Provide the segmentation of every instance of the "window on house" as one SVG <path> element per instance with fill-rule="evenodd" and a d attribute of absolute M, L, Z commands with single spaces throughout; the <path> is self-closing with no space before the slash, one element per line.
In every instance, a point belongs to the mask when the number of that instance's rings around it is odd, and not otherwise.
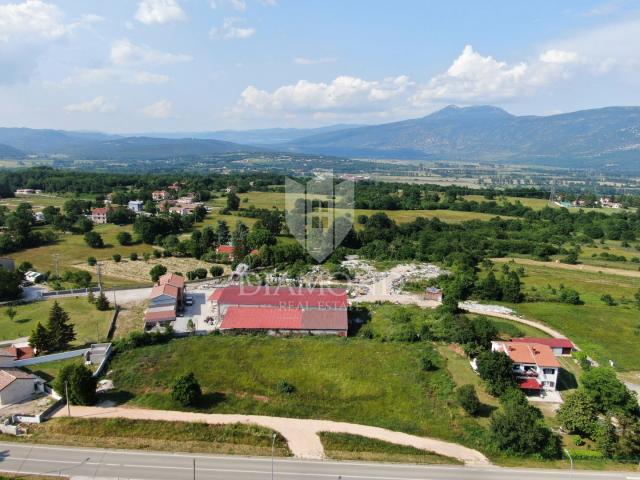
<path fill-rule="evenodd" d="M 554 375 L 555 373 L 555 369 L 551 368 L 546 368 L 542 370 L 545 375 Z"/>

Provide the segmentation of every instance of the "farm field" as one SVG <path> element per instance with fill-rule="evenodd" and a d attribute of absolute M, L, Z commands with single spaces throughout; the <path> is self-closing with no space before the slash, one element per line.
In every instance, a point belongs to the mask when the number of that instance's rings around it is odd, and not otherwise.
<path fill-rule="evenodd" d="M 498 196 L 493 200 L 499 204 L 520 202 L 522 205 L 530 207 L 535 210 L 541 210 L 549 205 L 548 199 L 544 199 L 523 197 Z M 480 195 L 465 195 L 464 199 L 481 203 L 491 201 Z M 559 208 L 559 205 L 552 204 L 552 208 Z"/>
<path fill-rule="evenodd" d="M 76 298 L 59 298 L 58 303 L 70 315 L 70 323 L 75 325 L 76 338 L 75 345 L 81 345 L 99 340 L 103 340 L 106 336 L 113 311 L 97 311 L 94 305 L 88 302 L 86 296 Z M 22 337 L 29 336 L 39 321 L 46 324 L 53 301 L 45 300 L 26 304 L 14 306 L 18 313 L 12 322 L 6 315 L 6 308 L 0 308 L 0 340 L 9 340 Z"/>
<path fill-rule="evenodd" d="M 257 426 L 237 424 L 233 425 L 211 425 L 192 423 L 115 419 L 99 419 L 57 418 L 41 424 L 31 426 L 29 430 L 30 435 L 26 440 L 14 439 L 14 441 L 27 441 L 31 443 L 121 449 L 135 449 L 155 451 L 242 455 L 270 456 L 273 431 Z M 276 434 L 275 451 L 276 456 L 291 456 L 286 441 L 280 434 Z"/>
<path fill-rule="evenodd" d="M 423 372 L 418 359 L 428 350 L 440 366 L 442 361 L 434 350 L 426 344 L 386 343 L 358 339 L 320 338 L 279 338 L 248 336 L 204 336 L 172 341 L 168 344 L 136 349 L 116 356 L 111 365 L 115 386 L 124 396 L 133 395 L 129 403 L 136 406 L 166 409 L 179 408 L 169 396 L 169 386 L 177 374 L 193 371 L 203 388 L 205 399 L 198 410 L 219 413 L 239 413 L 348 421 L 451 440 L 478 447 L 482 446 L 477 422 L 461 414 L 457 407 L 451 408 L 448 403 L 454 385 L 445 369 Z M 293 394 L 280 394 L 276 387 L 282 379 L 296 387 Z"/>
<path fill-rule="evenodd" d="M 527 291 L 534 287 L 538 290 L 544 289 L 549 285 L 557 290 L 561 284 L 578 291 L 585 305 L 573 305 L 554 302 L 536 302 L 507 305 L 528 318 L 544 322 L 564 333 L 601 364 L 606 364 L 612 359 L 619 370 L 640 370 L 640 350 L 638 349 L 640 320 L 640 312 L 633 302 L 634 295 L 640 288 L 640 278 L 633 278 L 574 270 L 560 269 L 538 265 L 525 265 L 526 276 L 521 279 Z M 600 299 L 603 294 L 610 294 L 616 302 L 616 306 L 609 306 Z"/>

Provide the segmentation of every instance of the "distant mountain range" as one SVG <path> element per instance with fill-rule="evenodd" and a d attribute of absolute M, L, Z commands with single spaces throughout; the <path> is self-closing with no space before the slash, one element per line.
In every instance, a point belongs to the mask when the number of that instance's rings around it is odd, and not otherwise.
<path fill-rule="evenodd" d="M 464 108 L 450 106 L 422 118 L 343 130 L 304 137 L 285 145 L 278 145 L 274 148 L 292 151 L 354 157 L 448 160 L 460 160 L 476 162 L 525 163 L 571 167 L 596 167 L 609 164 L 640 169 L 640 107 L 610 107 L 549 116 L 514 116 L 499 108 L 490 106 L 477 106 Z"/>
<path fill-rule="evenodd" d="M 370 126 L 336 125 L 315 129 L 273 129 L 187 133 L 146 134 L 141 136 L 19 128 L 0 128 L 0 158 L 19 158 L 27 155 L 62 156 L 66 158 L 84 160 L 144 160 L 181 158 L 233 153 L 282 152 L 365 158 L 409 159 L 550 165 L 558 167 L 594 168 L 613 167 L 620 169 L 640 171 L 640 107 L 610 107 L 549 116 L 515 116 L 499 108 L 490 106 L 458 107 L 450 106 L 422 118 Z"/>

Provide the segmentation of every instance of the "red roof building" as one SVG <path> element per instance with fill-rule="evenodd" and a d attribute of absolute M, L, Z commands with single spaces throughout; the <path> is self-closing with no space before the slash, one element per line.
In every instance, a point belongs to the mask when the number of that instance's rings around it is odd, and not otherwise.
<path fill-rule="evenodd" d="M 556 356 L 565 355 L 570 355 L 575 348 L 574 344 L 568 338 L 544 338 L 524 337 L 519 338 L 512 338 L 510 342 L 523 343 L 532 343 L 549 346 Z"/>
<path fill-rule="evenodd" d="M 235 248 L 234 246 L 230 245 L 221 245 L 217 247 L 216 252 L 218 254 L 228 255 L 228 256 L 230 260 L 234 260 Z M 258 255 L 258 250 L 254 249 L 249 252 L 249 255 Z"/>
<path fill-rule="evenodd" d="M 521 388 L 528 393 L 543 390 L 555 391 L 557 387 L 559 372 L 561 365 L 549 346 L 536 343 L 492 341 L 492 351 L 504 353 L 510 358 L 513 363 L 513 372 Z M 532 380 L 541 387 L 537 389 L 531 380 Z"/>
<path fill-rule="evenodd" d="M 100 207 L 102 208 L 96 208 L 92 209 L 91 214 L 91 219 L 93 223 L 100 224 L 106 224 L 107 222 L 108 208 L 104 207 Z"/>
<path fill-rule="evenodd" d="M 347 312 L 345 309 L 324 311 L 316 310 L 308 310 L 292 308 L 264 307 L 229 307 L 226 311 L 220 326 L 220 331 L 235 330 L 272 331 L 298 333 L 332 334 L 346 336 L 348 328 Z"/>
<path fill-rule="evenodd" d="M 346 290 L 337 288 L 309 288 L 280 286 L 279 287 L 238 285 L 218 288 L 209 296 L 209 301 L 218 305 L 239 306 L 274 306 L 282 308 L 307 308 L 328 309 L 347 308 L 348 304 Z"/>

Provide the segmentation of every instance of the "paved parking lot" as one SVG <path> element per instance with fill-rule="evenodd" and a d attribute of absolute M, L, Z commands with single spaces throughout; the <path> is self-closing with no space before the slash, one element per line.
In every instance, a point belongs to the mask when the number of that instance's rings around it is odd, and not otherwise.
<path fill-rule="evenodd" d="M 177 333 L 189 333 L 190 331 L 187 326 L 190 319 L 194 322 L 196 332 L 210 332 L 214 330 L 214 326 L 206 322 L 206 318 L 212 316 L 210 304 L 206 301 L 212 290 L 196 289 L 198 290 L 187 290 L 187 295 L 193 298 L 193 306 L 185 306 L 184 312 L 184 316 L 177 318 L 174 324 L 174 328 Z"/>

